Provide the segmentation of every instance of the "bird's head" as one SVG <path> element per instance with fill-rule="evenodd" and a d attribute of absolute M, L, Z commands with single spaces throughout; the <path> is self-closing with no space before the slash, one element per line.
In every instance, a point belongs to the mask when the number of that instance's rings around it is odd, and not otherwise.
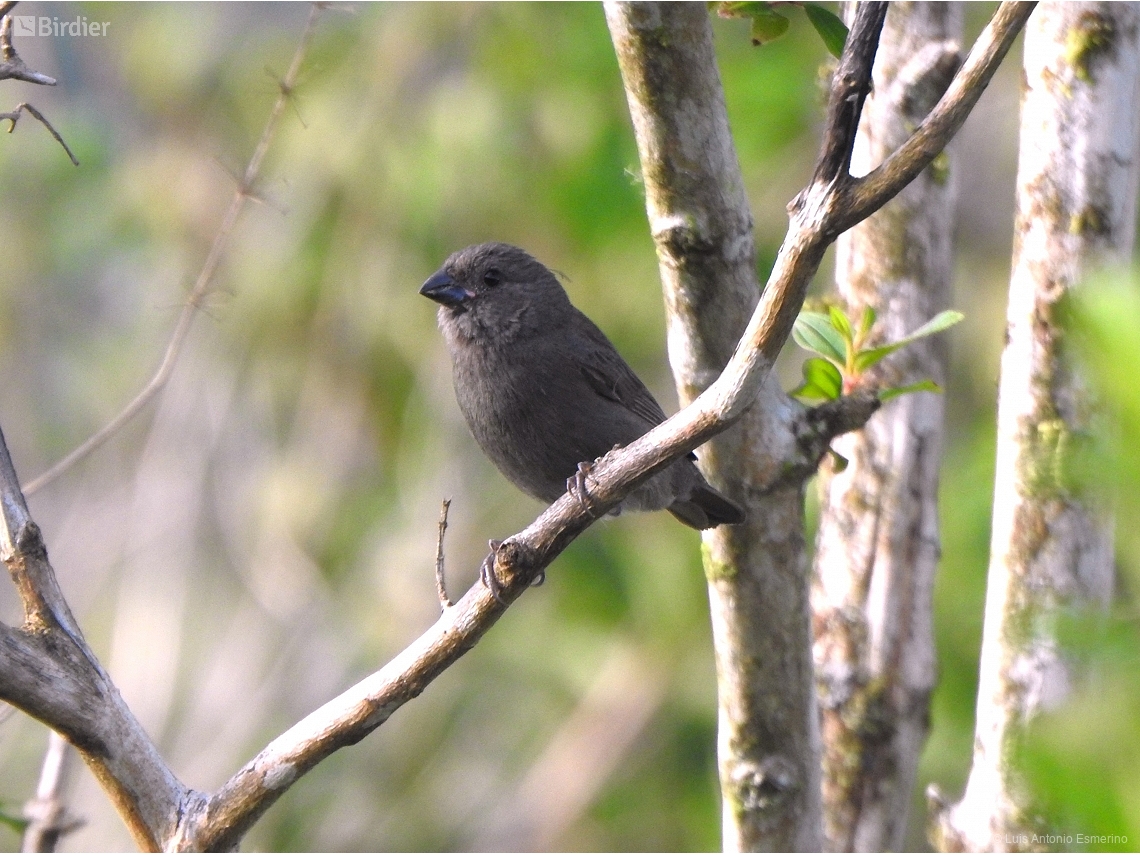
<path fill-rule="evenodd" d="M 486 243 L 468 247 L 452 254 L 440 269 L 423 284 L 420 293 L 441 305 L 440 321 L 446 332 L 449 326 L 470 339 L 481 331 L 501 340 L 544 331 L 566 316 L 570 300 L 552 272 L 522 249 L 504 243 Z"/>

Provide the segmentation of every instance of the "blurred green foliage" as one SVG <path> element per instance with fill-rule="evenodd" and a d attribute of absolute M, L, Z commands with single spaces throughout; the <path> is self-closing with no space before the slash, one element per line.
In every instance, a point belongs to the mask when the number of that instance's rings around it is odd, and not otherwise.
<path fill-rule="evenodd" d="M 294 98 L 171 384 L 159 402 L 90 459 L 31 499 L 65 590 L 96 650 L 184 782 L 214 788 L 274 736 L 401 649 L 436 617 L 432 572 L 439 500 L 454 498 L 446 547 L 452 592 L 472 583 L 489 539 L 527 524 L 540 507 L 510 487 L 478 452 L 457 411 L 432 305 L 415 291 L 452 249 L 488 239 L 516 242 L 565 275 L 570 297 L 604 329 L 671 412 L 661 301 L 630 123 L 601 7 L 590 3 L 334 5 L 323 12 Z M 553 567 L 546 585 L 523 598 L 477 648 L 372 736 L 320 766 L 282 798 L 250 834 L 246 848 L 270 850 L 429 850 L 544 846 L 583 850 L 706 850 L 718 848 L 714 673 L 697 537 L 662 514 L 602 522 L 577 541 Z M 20 14 L 109 21 L 107 38 L 25 38 L 15 44 L 30 66 L 59 78 L 59 87 L 0 84 L 6 101 L 32 100 L 78 153 L 77 170 L 42 128 L 26 118 L 0 141 L 0 421 L 22 477 L 31 479 L 115 415 L 152 373 L 261 129 L 310 10 L 302 4 L 22 4 Z M 943 484 L 944 565 L 936 594 L 941 679 L 917 793 L 932 779 L 955 791 L 968 770 L 993 468 L 993 391 L 1000 337 L 1015 140 L 1001 130 L 1016 111 L 1016 66 L 1008 62 L 950 160 L 963 189 L 958 299 L 969 318 L 949 334 L 956 359 L 946 391 L 952 425 Z M 783 38 L 754 50 L 747 21 L 714 21 L 729 114 L 754 212 L 759 269 L 767 271 L 786 228 L 785 206 L 810 175 L 822 109 L 819 78 L 829 58 L 816 33 L 799 17 Z M 0 801 L 17 805 L 33 791 L 45 732 L 19 716 L 0 724 Z M 86 772 L 77 773 L 71 804 L 88 822 L 64 847 L 105 851 L 131 846 L 119 820 Z M 519 830 L 513 808 L 525 796 L 537 822 L 574 786 L 583 807 L 554 826 Z M 560 739 L 604 771 L 582 783 L 557 762 Z M 19 620 L 14 594 L 2 586 L 0 620 Z M 911 847 L 924 847 L 922 809 L 915 809 Z M 781 367 L 791 388 L 800 356 Z M 0 846 L 16 847 L 16 835 L 0 830 Z M 526 787 L 541 771 L 547 790 Z"/>
<path fill-rule="evenodd" d="M 1140 787 L 1135 772 L 1140 760 L 1140 616 L 1133 593 L 1140 587 L 1140 536 L 1129 523 L 1140 511 L 1140 463 L 1134 450 L 1140 446 L 1140 398 L 1137 394 L 1135 365 L 1140 364 L 1140 346 L 1135 335 L 1135 319 L 1140 316 L 1140 270 L 1117 269 L 1094 274 L 1063 303 L 1062 314 L 1073 359 L 1088 379 L 1097 403 L 1075 475 L 1081 492 L 1111 506 L 1117 521 L 1118 593 L 1108 614 L 1072 609 L 1057 618 L 1058 637 L 1067 658 L 1075 664 L 1075 692 L 1062 706 L 1043 715 L 1029 729 L 1022 749 L 1029 787 L 1036 808 L 1049 830 L 1066 838 L 1061 848 L 1076 851 L 1129 851 L 1140 841 Z"/>

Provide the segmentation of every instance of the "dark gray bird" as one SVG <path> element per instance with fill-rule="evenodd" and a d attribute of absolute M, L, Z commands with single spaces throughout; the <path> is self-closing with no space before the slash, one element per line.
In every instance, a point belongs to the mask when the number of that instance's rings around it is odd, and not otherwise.
<path fill-rule="evenodd" d="M 453 362 L 453 380 L 459 406 L 475 439 L 501 472 L 524 492 L 549 504 L 561 496 L 578 474 L 580 466 L 636 439 L 667 418 L 656 400 L 598 327 L 574 307 L 553 273 L 522 249 L 502 243 L 485 243 L 457 251 L 422 286 L 419 293 L 441 304 L 437 315 Z M 744 521 L 743 510 L 709 485 L 688 456 L 677 461 L 632 492 L 611 514 L 626 510 L 667 510 L 683 523 L 698 530 Z"/>

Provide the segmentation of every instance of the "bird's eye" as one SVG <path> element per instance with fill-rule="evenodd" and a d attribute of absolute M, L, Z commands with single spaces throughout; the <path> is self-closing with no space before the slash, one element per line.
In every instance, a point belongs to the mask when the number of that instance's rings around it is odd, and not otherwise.
<path fill-rule="evenodd" d="M 493 267 L 484 273 L 483 280 L 484 284 L 488 286 L 495 286 L 501 283 L 501 272 Z"/>

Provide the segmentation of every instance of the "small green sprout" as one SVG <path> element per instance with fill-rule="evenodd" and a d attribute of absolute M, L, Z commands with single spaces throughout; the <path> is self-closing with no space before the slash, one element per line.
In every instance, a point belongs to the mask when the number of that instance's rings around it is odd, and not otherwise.
<path fill-rule="evenodd" d="M 871 307 L 864 309 L 857 331 L 842 310 L 833 306 L 824 314 L 816 312 L 802 312 L 797 319 L 793 331 L 793 338 L 800 347 L 819 355 L 808 359 L 803 364 L 804 383 L 791 394 L 810 400 L 834 400 L 854 390 L 869 369 L 885 357 L 916 340 L 942 331 L 963 320 L 964 314 L 951 310 L 943 311 L 904 338 L 881 346 L 865 347 L 877 316 Z M 880 390 L 877 394 L 882 401 L 907 393 L 921 391 L 941 392 L 940 387 L 929 379 L 912 384 Z"/>

